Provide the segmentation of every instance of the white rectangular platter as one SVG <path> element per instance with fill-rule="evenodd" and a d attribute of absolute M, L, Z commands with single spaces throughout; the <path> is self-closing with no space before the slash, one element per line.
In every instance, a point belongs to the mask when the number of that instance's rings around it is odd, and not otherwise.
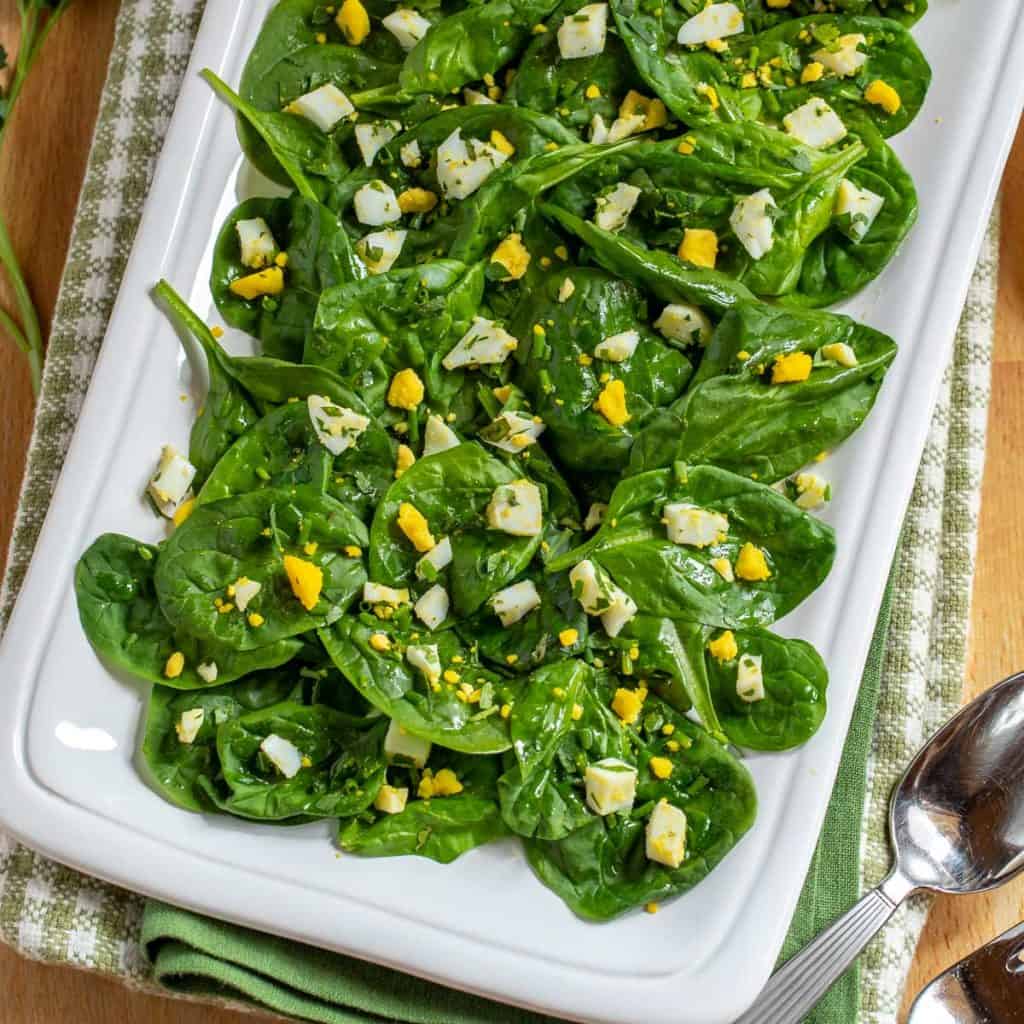
<path fill-rule="evenodd" d="M 181 812 L 147 787 L 134 762 L 145 692 L 98 662 L 79 627 L 72 586 L 74 562 L 96 534 L 114 530 L 156 542 L 163 532 L 140 497 L 161 443 L 184 447 L 203 385 L 192 378 L 177 336 L 148 295 L 155 280 L 166 275 L 204 315 L 213 310 L 206 279 L 212 234 L 226 211 L 254 182 L 242 166 L 230 114 L 196 75 L 206 65 L 234 84 L 271 0 L 210 0 L 88 396 L 35 556 L 0 652 L 0 822 L 15 836 L 54 859 L 145 894 L 235 922 L 378 962 L 446 984 L 568 1018 L 610 1024 L 727 1024 L 749 1005 L 770 973 L 795 906 L 827 806 L 880 601 L 969 278 L 1024 98 L 1024 21 L 1018 0 L 936 0 L 915 33 L 936 72 L 931 94 L 915 124 L 894 142 L 920 188 L 921 220 L 895 263 L 845 310 L 892 335 L 902 347 L 867 425 L 827 463 L 838 496 L 827 516 L 838 532 L 838 559 L 828 581 L 779 631 L 812 640 L 831 668 L 830 709 L 822 730 L 805 747 L 789 754 L 749 758 L 761 802 L 756 827 L 705 882 L 655 916 L 637 913 L 605 925 L 584 924 L 534 879 L 512 840 L 477 849 L 447 868 L 418 858 L 368 860 L 336 855 L 327 825 L 275 829 Z"/>

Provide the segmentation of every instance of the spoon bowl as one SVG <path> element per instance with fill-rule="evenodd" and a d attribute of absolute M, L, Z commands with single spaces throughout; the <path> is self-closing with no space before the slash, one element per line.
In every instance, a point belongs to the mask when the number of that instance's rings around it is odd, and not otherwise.
<path fill-rule="evenodd" d="M 1002 884 L 1024 868 L 1024 673 L 1018 673 L 992 688 L 951 719 L 918 754 L 896 789 L 891 805 L 890 826 L 898 870 L 914 887 L 955 894 L 980 892 Z"/>
<path fill-rule="evenodd" d="M 954 894 L 982 892 L 1006 882 L 1024 868 L 1024 674 L 1010 676 L 965 707 L 929 740 L 913 761 L 892 795 L 890 825 L 896 864 L 888 877 L 788 962 L 771 979 L 756 1003 L 735 1024 L 798 1024 L 847 969 L 910 893 L 923 889 Z"/>

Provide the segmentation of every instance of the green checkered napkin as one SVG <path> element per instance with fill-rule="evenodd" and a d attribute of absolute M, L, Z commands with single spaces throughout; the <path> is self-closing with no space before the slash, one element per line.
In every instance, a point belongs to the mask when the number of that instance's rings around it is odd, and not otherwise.
<path fill-rule="evenodd" d="M 884 823 L 890 786 L 920 744 L 956 706 L 961 690 L 985 436 L 996 286 L 997 230 L 993 225 L 985 241 L 924 453 L 826 825 L 784 952 L 789 955 L 884 875 L 889 865 Z M 329 1022 L 401 1021 L 434 1024 L 537 1022 L 540 1018 L 357 961 L 258 934 L 153 903 L 50 862 L 0 834 L 0 937 L 28 957 L 97 970 L 139 987 L 170 989 L 196 996 L 244 1001 L 304 1019 Z M 108 77 L 54 321 L 34 434 L 0 602 L 0 625 L 6 621 L 26 569 L 90 378 L 201 14 L 204 0 L 123 0 Z M 904 907 L 862 961 L 859 980 L 851 973 L 815 1014 L 815 1024 L 890 1024 L 895 1021 L 907 969 L 927 908 L 919 899 Z"/>

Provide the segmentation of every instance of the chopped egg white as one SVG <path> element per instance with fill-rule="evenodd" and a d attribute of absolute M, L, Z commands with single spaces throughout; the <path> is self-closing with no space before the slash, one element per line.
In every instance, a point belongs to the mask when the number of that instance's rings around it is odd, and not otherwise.
<path fill-rule="evenodd" d="M 399 257 L 407 235 L 406 230 L 384 230 L 370 233 L 356 243 L 357 253 L 371 274 L 381 274 L 391 269 Z"/>
<path fill-rule="evenodd" d="M 620 759 L 612 758 L 605 758 L 586 767 L 584 777 L 587 804 L 597 814 L 603 816 L 613 813 L 630 813 L 635 800 L 638 774 L 636 769 Z"/>
<path fill-rule="evenodd" d="M 861 51 L 858 47 L 866 43 L 866 37 L 860 33 L 851 33 L 840 36 L 836 42 L 836 49 L 821 49 L 811 54 L 812 59 L 820 63 L 828 70 L 841 77 L 848 77 L 854 75 L 867 61 L 867 54 Z"/>
<path fill-rule="evenodd" d="M 515 454 L 534 444 L 547 427 L 538 417 L 529 416 L 510 411 L 501 413 L 481 434 L 482 439 L 487 443 L 504 451 Z"/>
<path fill-rule="evenodd" d="M 325 132 L 330 132 L 338 122 L 354 113 L 355 108 L 345 94 L 333 84 L 329 83 L 297 98 L 286 106 L 285 111 L 304 117 Z"/>
<path fill-rule="evenodd" d="M 398 8 L 390 14 L 381 19 L 382 26 L 394 36 L 403 50 L 410 51 L 423 38 L 431 27 L 431 23 L 416 11 L 408 8 Z"/>
<path fill-rule="evenodd" d="M 677 42 L 681 45 L 699 45 L 741 33 L 744 29 L 744 21 L 742 12 L 733 2 L 712 3 L 682 24 L 677 35 Z"/>
<path fill-rule="evenodd" d="M 417 168 L 421 165 L 423 158 L 421 149 L 417 140 L 414 139 L 400 147 L 400 159 L 403 165 L 408 168 L 413 169 Z"/>
<path fill-rule="evenodd" d="M 385 122 L 373 123 L 358 123 L 354 129 L 356 141 L 366 167 L 372 166 L 375 158 L 380 149 L 398 135 L 402 127 L 400 121 L 390 120 Z"/>
<path fill-rule="evenodd" d="M 447 591 L 440 584 L 434 584 L 415 602 L 414 611 L 417 617 L 431 630 L 437 629 L 446 619 L 449 611 L 450 603 Z"/>
<path fill-rule="evenodd" d="M 703 311 L 692 305 L 675 303 L 667 305 L 654 323 L 654 327 L 666 338 L 685 344 L 695 343 L 706 345 L 713 331 L 711 321 Z"/>
<path fill-rule="evenodd" d="M 219 672 L 216 662 L 201 662 L 196 667 L 196 673 L 206 682 L 211 684 L 216 682 Z"/>
<path fill-rule="evenodd" d="M 606 44 L 608 5 L 604 3 L 593 3 L 580 8 L 574 13 L 565 17 L 557 32 L 557 41 L 562 59 L 576 59 L 594 56 L 603 52 Z"/>
<path fill-rule="evenodd" d="M 487 523 L 490 528 L 504 532 L 514 536 L 535 536 L 541 533 L 543 527 L 541 494 L 536 485 L 528 480 L 523 479 L 507 484 L 501 485 L 494 490 L 485 514 Z"/>
<path fill-rule="evenodd" d="M 601 623 L 606 633 L 611 637 L 616 637 L 621 631 L 636 615 L 638 611 L 638 607 L 631 597 L 614 583 L 609 583 L 610 605 L 600 616 Z"/>
<path fill-rule="evenodd" d="M 240 578 L 234 585 L 234 592 L 233 601 L 240 612 L 245 612 L 253 599 L 258 595 L 263 586 L 258 582 L 247 578 Z"/>
<path fill-rule="evenodd" d="M 620 181 L 609 193 L 597 197 L 595 211 L 594 222 L 598 227 L 608 231 L 617 232 L 626 226 L 630 214 L 634 208 L 641 194 L 641 190 L 635 186 Z"/>
<path fill-rule="evenodd" d="M 235 225 L 240 245 L 240 258 L 243 265 L 253 269 L 259 269 L 271 265 L 278 250 L 276 242 L 269 226 L 262 217 L 238 220 Z"/>
<path fill-rule="evenodd" d="M 752 258 L 759 261 L 774 245 L 773 222 L 769 209 L 778 209 L 769 189 L 761 189 L 737 201 L 729 218 L 729 222 L 737 238 Z"/>
<path fill-rule="evenodd" d="M 559 303 L 565 303 L 575 293 L 575 285 L 571 278 L 567 277 L 562 282 L 557 297 Z"/>
<path fill-rule="evenodd" d="M 827 480 L 816 474 L 809 472 L 803 472 L 796 475 L 794 482 L 797 493 L 795 504 L 802 509 L 809 511 L 821 507 L 830 497 L 830 486 Z"/>
<path fill-rule="evenodd" d="M 196 469 L 173 445 L 165 445 L 155 473 L 148 486 L 148 490 L 158 510 L 167 518 L 172 518 L 179 505 L 187 498 L 191 485 L 196 474 Z"/>
<path fill-rule="evenodd" d="M 479 316 L 475 316 L 469 329 L 441 361 L 444 368 L 450 370 L 467 366 L 492 365 L 503 363 L 518 346 L 518 340 L 493 321 Z"/>
<path fill-rule="evenodd" d="M 302 766 L 302 756 L 299 750 L 288 740 L 272 732 L 260 742 L 260 749 L 283 776 L 290 779 L 297 775 Z"/>
<path fill-rule="evenodd" d="M 424 432 L 424 445 L 422 455 L 425 457 L 457 447 L 461 442 L 457 435 L 444 421 L 438 414 L 431 414 L 427 420 Z"/>
<path fill-rule="evenodd" d="M 816 148 L 826 148 L 843 139 L 847 134 L 846 126 L 829 104 L 819 97 L 813 97 L 783 117 L 783 125 L 787 133 L 798 141 Z"/>
<path fill-rule="evenodd" d="M 205 718 L 204 708 L 192 708 L 182 712 L 178 721 L 175 725 L 175 729 L 179 742 L 186 745 L 191 745 L 197 736 Z"/>
<path fill-rule="evenodd" d="M 604 144 L 608 142 L 609 129 L 603 117 L 599 114 L 594 114 L 591 120 L 589 128 L 589 140 L 592 144 L 599 145 Z"/>
<path fill-rule="evenodd" d="M 687 818 L 684 812 L 663 798 L 656 804 L 646 825 L 646 855 L 648 859 L 674 869 L 679 867 L 685 859 Z"/>
<path fill-rule="evenodd" d="M 591 560 L 583 560 L 570 570 L 569 577 L 574 597 L 586 613 L 592 615 L 601 615 L 612 606 L 612 586 Z"/>
<path fill-rule="evenodd" d="M 848 343 L 838 342 L 824 345 L 818 352 L 821 359 L 835 363 L 845 368 L 852 368 L 857 366 L 859 361 L 853 348 Z"/>
<path fill-rule="evenodd" d="M 616 118 L 609 127 L 606 142 L 615 143 L 643 131 L 647 121 L 647 115 L 642 114 L 632 114 Z"/>
<path fill-rule="evenodd" d="M 384 740 L 384 751 L 386 759 L 389 763 L 410 763 L 421 770 L 426 765 L 432 746 L 431 741 L 416 736 L 408 732 L 392 718 Z"/>
<path fill-rule="evenodd" d="M 482 105 L 494 105 L 495 101 L 483 93 L 467 87 L 463 89 L 463 98 L 465 105 L 469 106 Z"/>
<path fill-rule="evenodd" d="M 509 155 L 487 141 L 462 138 L 461 129 L 456 129 L 439 146 L 436 153 L 438 183 L 444 195 L 452 199 L 463 199 L 475 192 L 494 171 L 509 159 Z"/>
<path fill-rule="evenodd" d="M 338 404 L 328 397 L 316 394 L 308 396 L 307 403 L 310 419 L 318 440 L 332 455 L 339 455 L 356 444 L 360 436 L 370 424 L 370 418 Z"/>
<path fill-rule="evenodd" d="M 583 524 L 584 530 L 589 531 L 597 528 L 603 521 L 608 508 L 607 503 L 595 502 L 590 505 Z"/>
<path fill-rule="evenodd" d="M 867 235 L 885 203 L 885 199 L 880 195 L 868 189 L 859 187 L 848 179 L 842 179 L 838 189 L 833 213 L 836 218 L 843 218 L 838 226 L 852 241 L 859 242 Z"/>
<path fill-rule="evenodd" d="M 364 583 L 362 599 L 366 604 L 389 604 L 395 606 L 410 603 L 409 590 L 405 588 L 392 588 L 385 585 L 371 582 Z"/>
<path fill-rule="evenodd" d="M 406 649 L 406 660 L 414 668 L 422 673 L 428 682 L 435 682 L 439 679 L 442 669 L 437 645 L 417 644 L 410 644 Z"/>
<path fill-rule="evenodd" d="M 504 627 L 508 627 L 519 621 L 541 604 L 541 598 L 534 583 L 529 580 L 525 580 L 498 591 L 490 599 L 490 604 Z"/>
<path fill-rule="evenodd" d="M 432 578 L 442 571 L 452 562 L 453 554 L 450 538 L 444 537 L 428 552 L 420 558 L 416 564 L 416 576 L 421 579 Z"/>
<path fill-rule="evenodd" d="M 716 543 L 723 539 L 729 528 L 729 522 L 726 515 L 686 503 L 669 503 L 664 507 L 662 521 L 665 526 L 669 540 L 676 544 L 692 546 L 702 548 Z"/>
<path fill-rule="evenodd" d="M 736 688 L 738 697 L 745 702 L 754 703 L 764 699 L 766 695 L 764 685 L 762 666 L 762 655 L 741 654 L 738 664 Z"/>
<path fill-rule="evenodd" d="M 353 203 L 357 220 L 362 224 L 375 227 L 396 221 L 402 216 L 395 192 L 391 187 L 381 180 L 375 180 L 360 187 L 354 194 Z"/>
<path fill-rule="evenodd" d="M 630 358 L 634 353 L 640 340 L 638 331 L 631 329 L 605 338 L 594 348 L 594 356 L 600 359 L 616 362 L 622 362 Z"/>

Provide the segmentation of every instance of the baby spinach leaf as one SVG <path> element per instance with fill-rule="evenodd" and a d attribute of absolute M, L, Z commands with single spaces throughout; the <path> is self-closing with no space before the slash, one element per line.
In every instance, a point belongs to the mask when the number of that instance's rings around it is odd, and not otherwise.
<path fill-rule="evenodd" d="M 211 294 L 224 321 L 260 339 L 263 355 L 300 362 L 304 345 L 312 328 L 320 293 L 334 285 L 356 280 L 365 275 L 365 268 L 353 251 L 347 235 L 332 212 L 318 203 L 297 196 L 286 199 L 255 198 L 247 200 L 233 210 L 222 226 L 215 245 L 210 282 Z M 280 295 L 246 300 L 230 290 L 231 283 L 253 272 L 241 262 L 237 223 L 259 216 L 266 221 L 281 251 L 286 254 L 285 287 Z"/>
<path fill-rule="evenodd" d="M 473 615 L 457 624 L 457 630 L 467 644 L 475 644 L 481 658 L 517 673 L 530 672 L 541 665 L 579 655 L 586 646 L 588 628 L 586 615 L 575 600 L 566 574 L 531 573 L 527 578 L 533 580 L 542 603 L 512 626 L 503 626 L 496 614 L 489 606 L 483 607 Z M 569 643 L 563 643 L 561 637 L 568 630 L 576 635 Z"/>
<path fill-rule="evenodd" d="M 161 610 L 154 587 L 154 574 L 160 549 L 119 534 L 104 534 L 95 540 L 77 562 L 75 574 L 76 599 L 84 632 L 96 651 L 117 666 L 142 679 L 183 690 L 209 688 L 211 683 L 196 672 L 198 665 L 216 666 L 216 683 L 229 683 L 257 669 L 279 666 L 293 658 L 301 646 L 298 641 L 285 639 L 241 652 L 211 639 L 194 638 L 186 631 L 174 629 Z M 184 668 L 173 680 L 164 674 L 168 660 L 176 651 L 184 655 Z"/>
<path fill-rule="evenodd" d="M 229 358 L 213 336 L 208 327 L 164 280 L 155 287 L 154 293 L 164 304 L 168 313 L 180 332 L 191 334 L 200 345 L 204 356 L 209 382 L 206 398 L 192 427 L 189 448 L 189 460 L 196 468 L 195 486 L 199 486 L 232 443 L 258 419 L 258 414 L 249 397 L 229 369 Z"/>
<path fill-rule="evenodd" d="M 238 439 L 219 461 L 196 498 L 199 505 L 266 488 L 307 485 L 327 493 L 366 520 L 370 518 L 380 498 L 392 481 L 395 457 L 393 443 L 385 431 L 372 422 L 360 435 L 356 443 L 338 456 L 331 455 L 318 439 L 305 402 L 289 402 L 272 410 Z"/>
<path fill-rule="evenodd" d="M 517 55 L 529 38 L 533 26 L 544 19 L 556 5 L 557 0 L 483 0 L 472 4 L 436 23 L 407 55 L 398 78 L 400 89 L 407 94 L 423 92 L 443 95 L 495 72 Z"/>
<path fill-rule="evenodd" d="M 226 685 L 220 685 L 197 692 L 182 692 L 160 685 L 153 687 L 148 704 L 141 753 L 155 788 L 169 801 L 188 810 L 206 812 L 215 808 L 198 785 L 200 778 L 212 776 L 218 769 L 216 738 L 219 726 L 249 711 L 298 698 L 302 693 L 293 671 L 287 670 L 253 674 Z M 192 743 L 182 743 L 176 729 L 183 713 L 197 709 L 203 712 L 202 722 Z"/>
<path fill-rule="evenodd" d="M 687 891 L 709 874 L 752 826 L 756 811 L 756 796 L 753 782 L 745 766 L 701 727 L 653 696 L 646 699 L 644 720 L 654 728 L 627 729 L 635 749 L 631 759 L 638 769 L 638 787 L 632 813 L 592 816 L 589 822 L 556 841 L 535 838 L 524 840 L 527 857 L 538 878 L 564 900 L 574 912 L 589 920 L 607 920 L 652 901 L 661 901 Z M 675 870 L 647 858 L 645 852 L 645 827 L 647 817 L 661 798 L 683 811 L 687 820 L 686 857 Z M 672 770 L 667 780 L 656 777 L 648 766 L 654 756 L 669 758 Z M 608 697 L 615 682 L 606 678 L 598 683 Z M 671 737 L 661 733 L 665 724 L 672 727 Z M 679 745 L 676 751 L 668 746 L 669 742 Z"/>
<path fill-rule="evenodd" d="M 690 390 L 672 411 L 672 425 L 666 429 L 666 419 L 652 429 L 652 437 L 642 439 L 631 468 L 636 471 L 674 451 L 676 459 L 692 463 L 709 463 L 769 483 L 780 480 L 847 438 L 859 427 L 872 407 L 897 348 L 890 337 L 838 314 L 778 309 L 765 305 L 743 304 L 728 313 L 720 323 Z M 845 343 L 855 352 L 857 364 L 848 368 L 827 360 L 812 368 L 807 380 L 781 384 L 771 383 L 775 357 L 800 350 L 815 358 L 824 344 Z M 661 447 L 669 436 L 676 438 L 666 449 Z"/>
<path fill-rule="evenodd" d="M 800 745 L 817 731 L 826 714 L 827 670 L 818 652 L 806 641 L 784 638 L 765 629 L 738 630 L 735 634 L 739 657 L 721 662 L 707 651 L 707 642 L 719 631 L 703 628 L 702 633 L 704 657 L 694 661 L 694 671 L 703 677 L 723 730 L 730 741 L 740 747 L 756 750 L 785 750 Z M 765 691 L 764 699 L 751 702 L 742 701 L 737 692 L 737 659 L 744 655 L 760 657 Z"/>
<path fill-rule="evenodd" d="M 372 803 L 386 775 L 381 745 L 386 725 L 382 721 L 370 726 L 324 705 L 307 706 L 293 702 L 283 702 L 230 719 L 217 728 L 216 746 L 220 772 L 215 778 L 204 776 L 198 781 L 204 793 L 219 809 L 243 818 L 272 821 L 300 817 L 306 820 L 328 817 L 345 817 L 360 812 Z M 261 743 L 274 734 L 296 747 L 305 762 L 292 778 L 286 778 L 261 750 Z"/>
<path fill-rule="evenodd" d="M 645 614 L 729 627 L 769 624 L 793 609 L 822 583 L 831 567 L 835 550 L 833 529 L 804 512 L 772 488 L 711 466 L 680 467 L 679 472 L 659 469 L 624 479 L 615 489 L 601 527 L 591 540 L 547 564 L 550 572 L 569 568 L 588 557 L 604 568 Z M 727 515 L 729 527 L 724 540 L 702 548 L 671 543 L 660 520 L 665 505 L 676 501 Z M 771 576 L 763 581 L 727 580 L 711 565 L 713 559 L 725 558 L 734 565 L 741 548 L 748 542 L 763 550 Z"/>
<path fill-rule="evenodd" d="M 644 87 L 621 40 L 614 34 L 607 35 L 603 51 L 590 57 L 567 59 L 562 57 L 557 38 L 557 32 L 564 19 L 576 13 L 589 0 L 563 0 L 551 15 L 545 26 L 547 31 L 535 35 L 521 55 L 514 78 L 505 95 L 505 102 L 523 106 L 558 118 L 568 127 L 582 135 L 596 114 L 610 126 L 617 116 L 622 101 L 630 89 L 641 91 Z M 594 86 L 600 94 L 594 95 Z"/>
<path fill-rule="evenodd" d="M 558 188 L 551 199 L 583 218 L 592 215 L 596 196 L 621 181 L 640 189 L 638 201 L 622 234 L 641 243 L 676 254 L 688 228 L 712 229 L 720 240 L 716 270 L 738 279 L 759 296 L 783 296 L 799 288 L 808 247 L 831 226 L 836 193 L 841 181 L 866 153 L 865 147 L 856 141 L 835 152 L 823 153 L 799 144 L 783 133 L 746 122 L 712 126 L 686 134 L 683 147 L 694 152 L 679 152 L 680 139 L 637 146 L 595 163 Z M 773 198 L 771 248 L 755 261 L 736 237 L 729 221 L 738 202 L 767 187 Z"/>
<path fill-rule="evenodd" d="M 498 781 L 502 815 L 508 828 L 522 836 L 556 841 L 593 821 L 594 815 L 585 802 L 582 777 L 587 765 L 604 758 L 631 759 L 631 744 L 617 717 L 597 694 L 593 686 L 593 672 L 584 662 L 574 659 L 534 671 L 512 708 L 511 726 L 512 749 L 505 759 L 506 770 Z"/>
<path fill-rule="evenodd" d="M 600 270 L 567 266 L 562 274 L 550 276 L 533 288 L 525 289 L 508 329 L 520 342 L 515 354 L 517 383 L 530 397 L 533 407 L 547 425 L 547 435 L 559 460 L 570 469 L 596 471 L 618 470 L 627 463 L 633 439 L 657 408 L 668 405 L 680 396 L 693 370 L 689 360 L 646 326 L 647 310 L 641 295 L 633 286 Z M 629 421 L 616 426 L 593 407 L 611 379 L 623 382 Z M 640 339 L 632 355 L 619 363 L 593 357 L 596 347 L 605 339 L 629 330 L 636 330 Z M 559 299 L 566 280 L 572 283 L 572 294 L 563 301 Z"/>
<path fill-rule="evenodd" d="M 396 814 L 385 814 L 371 808 L 355 818 L 340 823 L 338 844 L 344 851 L 365 856 L 419 855 L 443 863 L 449 863 L 470 849 L 492 841 L 507 834 L 498 806 L 496 784 L 500 763 L 498 757 L 468 756 L 436 747 L 431 754 L 428 765 L 434 773 L 447 768 L 455 772 L 464 789 L 461 793 L 443 798 L 416 799 L 417 772 L 410 773 L 412 779 L 398 778 L 399 784 L 410 788 L 410 798 L 404 810 Z M 401 774 L 401 769 L 393 767 L 388 770 L 394 784 L 396 773 Z"/>
<path fill-rule="evenodd" d="M 721 314 L 738 302 L 755 300 L 754 294 L 743 284 L 718 271 L 687 266 L 674 257 L 605 230 L 551 203 L 543 203 L 540 210 L 554 222 L 575 236 L 586 245 L 588 254 L 605 270 L 640 287 L 664 302 L 680 302 L 694 304 L 714 314 Z"/>
<path fill-rule="evenodd" d="M 367 576 L 361 558 L 345 551 L 365 548 L 368 539 L 366 529 L 354 513 L 331 497 L 308 487 L 268 488 L 198 506 L 171 537 L 157 559 L 155 586 L 162 610 L 175 627 L 196 637 L 216 640 L 237 651 L 247 651 L 318 628 L 343 613 L 362 588 Z M 292 590 L 282 559 L 290 555 L 312 563 L 322 572 L 322 591 L 308 610 Z M 244 613 L 234 607 L 233 594 L 228 591 L 243 576 L 261 586 Z"/>
<path fill-rule="evenodd" d="M 310 121 L 298 115 L 276 111 L 260 111 L 237 94 L 210 69 L 206 69 L 200 74 L 221 98 L 258 134 L 286 177 L 303 197 L 314 201 L 345 177 L 349 168 L 333 137 L 324 133 Z"/>
<path fill-rule="evenodd" d="M 379 416 L 388 412 L 385 395 L 394 372 L 412 366 L 424 380 L 429 408 L 441 414 L 449 412 L 464 383 L 464 372 L 443 370 L 440 362 L 468 328 L 481 306 L 485 280 L 483 263 L 468 267 L 457 260 L 439 260 L 331 288 L 322 293 L 317 311 L 315 331 L 307 339 L 304 358 L 309 363 L 325 366 L 356 386 L 366 402 Z"/>
<path fill-rule="evenodd" d="M 891 18 L 910 27 L 923 16 L 929 6 L 926 0 L 860 0 L 830 0 L 829 10 L 849 14 L 864 14 Z M 785 8 L 774 8 L 765 4 L 764 0 L 746 0 L 746 14 L 752 26 L 758 31 L 794 17 L 800 18 L 820 12 L 821 4 L 816 0 L 795 0 Z"/>
<path fill-rule="evenodd" d="M 869 122 L 863 119 L 856 123 L 856 130 L 869 149 L 867 156 L 851 169 L 845 176 L 858 187 L 875 193 L 884 199 L 884 205 L 865 236 L 856 242 L 840 229 L 839 218 L 834 217 L 831 227 L 811 243 L 803 263 L 799 285 L 793 292 L 781 298 L 783 304 L 819 306 L 834 304 L 853 294 L 880 274 L 893 257 L 917 220 L 918 206 L 916 190 L 912 179 L 892 149 Z"/>
<path fill-rule="evenodd" d="M 394 38 L 384 30 L 373 31 L 360 47 L 347 45 L 332 17 L 316 17 L 323 6 L 318 0 L 280 0 L 270 10 L 243 69 L 239 89 L 242 98 L 259 111 L 278 114 L 291 101 L 329 82 L 346 93 L 382 86 L 396 78 L 403 55 Z M 263 174 L 283 184 L 291 182 L 261 136 L 243 116 L 238 121 L 239 140 L 247 156 Z"/>
<path fill-rule="evenodd" d="M 380 620 L 367 613 L 357 617 L 346 616 L 320 631 L 320 638 L 332 660 L 350 682 L 369 702 L 409 732 L 454 750 L 477 754 L 497 753 L 509 748 L 508 726 L 499 709 L 515 695 L 515 684 L 480 664 L 471 646 L 463 644 L 452 630 L 431 632 L 410 622 L 407 610 L 391 619 Z M 406 656 L 410 645 L 435 646 L 443 671 L 452 675 L 430 680 L 423 670 L 410 664 Z M 386 636 L 391 647 L 379 652 L 370 640 L 376 636 Z"/>
<path fill-rule="evenodd" d="M 435 539 L 450 538 L 453 554 L 450 580 L 452 603 L 456 616 L 468 616 L 481 607 L 488 597 L 510 583 L 524 570 L 541 544 L 541 534 L 527 538 L 488 528 L 484 513 L 496 488 L 520 479 L 509 467 L 474 443 L 469 442 L 419 460 L 391 485 L 380 504 L 372 523 L 369 569 L 371 580 L 391 586 L 407 586 L 414 578 L 414 569 L 421 556 L 396 524 L 400 505 L 410 503 L 424 516 Z"/>

